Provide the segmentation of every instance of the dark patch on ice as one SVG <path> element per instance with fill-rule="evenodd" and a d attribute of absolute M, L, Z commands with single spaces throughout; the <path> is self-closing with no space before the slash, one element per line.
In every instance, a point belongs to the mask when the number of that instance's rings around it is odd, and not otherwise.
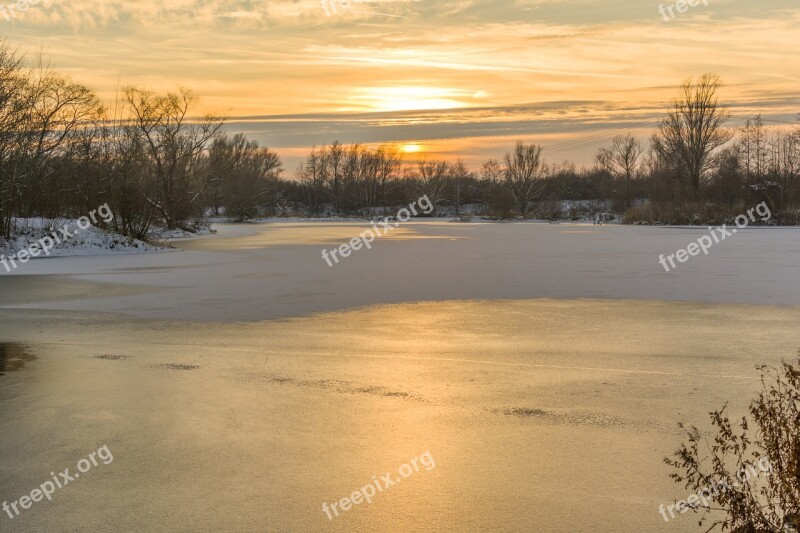
<path fill-rule="evenodd" d="M 114 354 L 100 354 L 102 355 L 93 356 L 97 359 L 106 360 L 115 360 L 113 361 L 127 359 L 130 357 L 126 355 Z"/>
<path fill-rule="evenodd" d="M 358 388 L 353 390 L 353 392 L 367 394 L 391 397 L 410 397 L 410 393 L 399 391 L 392 391 L 392 390 L 377 386 L 373 386 L 371 387 L 364 387 Z"/>
<path fill-rule="evenodd" d="M 200 366 L 195 364 L 170 363 L 169 363 L 161 363 L 163 364 L 152 365 L 153 368 L 165 369 L 172 370 L 192 370 L 200 368 Z"/>
<path fill-rule="evenodd" d="M 507 409 L 503 409 L 503 413 L 510 416 L 526 417 L 543 416 L 549 414 L 545 411 L 540 409 L 520 408 L 511 408 Z"/>
<path fill-rule="evenodd" d="M 23 368 L 26 362 L 32 361 L 36 359 L 34 355 L 29 351 L 27 346 L 16 343 L 0 343 L 0 376 L 3 376 L 7 372 L 17 371 Z"/>
<path fill-rule="evenodd" d="M 339 380 L 300 380 L 292 378 L 280 376 L 269 376 L 266 381 L 279 384 L 287 384 L 302 387 L 308 387 L 332 390 L 339 393 L 356 394 L 366 394 L 376 396 L 404 398 L 414 398 L 414 396 L 407 392 L 393 390 L 379 386 L 352 386 L 350 382 Z"/>
<path fill-rule="evenodd" d="M 324 388 L 338 387 L 350 384 L 349 382 L 340 380 L 319 380 L 310 382 L 320 385 Z"/>
<path fill-rule="evenodd" d="M 550 421 L 575 425 L 591 425 L 603 427 L 626 425 L 623 419 L 615 416 L 596 413 L 555 413 L 546 411 L 541 409 L 516 407 L 496 410 L 507 416 L 513 416 L 521 418 L 538 418 Z"/>

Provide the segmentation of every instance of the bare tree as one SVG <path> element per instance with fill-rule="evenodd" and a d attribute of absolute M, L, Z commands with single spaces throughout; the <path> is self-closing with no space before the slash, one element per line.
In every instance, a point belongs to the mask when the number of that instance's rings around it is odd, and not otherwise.
<path fill-rule="evenodd" d="M 194 171 L 198 158 L 207 148 L 209 143 L 219 132 L 223 122 L 220 118 L 207 116 L 195 122 L 188 115 L 197 100 L 190 90 L 182 88 L 177 92 L 159 96 L 144 90 L 130 87 L 124 90 L 124 94 L 131 120 L 137 132 L 142 138 L 153 163 L 154 187 L 146 193 L 146 200 L 159 212 L 168 229 L 174 229 L 191 215 L 196 201 L 202 194 L 205 184 Z"/>
<path fill-rule="evenodd" d="M 274 183 L 281 173 L 281 164 L 276 154 L 264 147 L 260 147 L 257 141 L 248 141 L 244 135 L 238 134 L 231 138 L 221 136 L 215 139 L 209 152 L 209 161 L 210 173 L 220 177 L 221 202 L 225 207 L 227 215 L 244 219 L 253 218 L 260 214 L 265 206 L 272 203 L 271 196 L 274 192 Z"/>
<path fill-rule="evenodd" d="M 543 180 L 545 167 L 541 154 L 541 145 L 526 145 L 518 141 L 513 152 L 505 154 L 504 177 L 506 185 L 514 198 L 520 215 L 524 217 L 527 213 L 528 204 L 542 193 L 544 186 Z"/>
<path fill-rule="evenodd" d="M 693 197 L 697 199 L 700 189 L 702 176 L 711 164 L 711 155 L 713 151 L 725 144 L 732 138 L 732 133 L 724 128 L 732 116 L 718 104 L 717 92 L 722 85 L 718 76 L 706 73 L 695 83 L 691 78 L 682 84 L 680 96 L 673 101 L 672 107 L 659 126 L 655 137 L 654 148 L 671 163 L 675 170 L 682 173 L 688 180 Z"/>
<path fill-rule="evenodd" d="M 341 179 L 339 183 L 338 202 L 338 212 L 352 212 L 356 210 L 360 202 L 360 198 L 363 191 L 362 185 L 369 180 L 364 177 L 363 173 L 368 171 L 364 165 L 368 161 L 369 157 L 367 150 L 359 144 L 354 144 L 342 148 L 343 157 L 342 166 Z"/>
<path fill-rule="evenodd" d="M 380 146 L 377 153 L 379 158 L 378 180 L 380 189 L 381 203 L 384 209 L 387 207 L 387 196 L 391 188 L 398 178 L 398 173 L 401 167 L 402 163 L 401 155 L 396 148 L 389 146 Z"/>
<path fill-rule="evenodd" d="M 459 217 L 464 194 L 472 174 L 466 167 L 462 160 L 459 157 L 450 169 L 449 175 L 451 194 L 455 209 L 455 215 Z"/>
<path fill-rule="evenodd" d="M 331 183 L 331 199 L 333 204 L 334 212 L 339 212 L 340 207 L 343 170 L 345 156 L 345 152 L 340 142 L 336 139 L 327 151 L 323 146 L 323 153 L 325 156 L 325 173 L 326 179 Z"/>
<path fill-rule="evenodd" d="M 56 216 L 65 207 L 64 196 L 71 191 L 64 190 L 59 178 L 63 173 L 62 161 L 71 144 L 84 142 L 87 123 L 94 122 L 102 116 L 103 109 L 94 93 L 88 88 L 54 72 L 39 57 L 35 69 L 25 70 L 22 59 L 9 49 L 5 42 L 0 42 L 0 235 L 9 237 L 11 229 L 12 216 L 35 213 Z"/>
<path fill-rule="evenodd" d="M 480 173 L 480 178 L 490 184 L 498 184 L 503 178 L 503 169 L 501 163 L 495 159 L 491 158 L 483 162 Z"/>
<path fill-rule="evenodd" d="M 737 147 L 741 154 L 740 161 L 745 173 L 746 180 L 748 184 L 755 182 L 763 178 L 766 173 L 767 159 L 767 137 L 764 124 L 760 114 L 751 120 L 747 120 L 741 131 Z"/>
<path fill-rule="evenodd" d="M 12 218 L 15 214 L 15 199 L 20 159 L 20 133 L 23 127 L 26 110 L 29 103 L 25 96 L 28 80 L 23 70 L 23 60 L 10 49 L 6 42 L 2 41 L 0 45 L 0 237 L 10 237 Z"/>
<path fill-rule="evenodd" d="M 800 189 L 800 129 L 790 132 L 777 133 L 773 147 L 771 157 L 772 174 L 776 177 L 780 187 L 779 189 L 780 195 L 775 203 L 782 209 L 790 205 Z"/>
<path fill-rule="evenodd" d="M 447 188 L 447 184 L 446 180 L 449 170 L 449 164 L 445 161 L 441 161 L 424 158 L 417 163 L 417 170 L 414 175 L 417 185 L 417 192 L 419 196 L 427 196 L 431 202 L 434 208 L 438 205 L 445 199 Z"/>
<path fill-rule="evenodd" d="M 88 204 L 95 206 L 107 201 L 115 215 L 111 225 L 115 231 L 137 239 L 145 239 L 158 214 L 147 200 L 147 192 L 152 189 L 153 163 L 149 157 L 145 139 L 130 118 L 124 96 L 120 91 L 97 130 L 96 148 L 87 164 L 94 165 L 95 170 L 87 172 L 85 183 L 80 183 L 78 192 Z M 95 193 L 93 201 L 88 200 Z"/>
<path fill-rule="evenodd" d="M 309 210 L 312 214 L 316 214 L 320 212 L 323 198 L 325 183 L 325 158 L 324 149 L 321 151 L 313 147 L 307 159 L 301 161 L 296 174 L 300 182 L 304 184 L 307 192 L 307 197 L 306 202 Z"/>
<path fill-rule="evenodd" d="M 755 194 L 768 200 L 770 204 L 779 209 L 785 209 L 790 206 L 798 191 L 798 173 L 800 173 L 800 130 L 788 131 L 769 131 L 759 115 L 748 121 L 741 129 L 734 149 L 736 153 L 739 167 L 743 171 L 747 194 Z"/>
<path fill-rule="evenodd" d="M 640 164 L 640 159 L 644 151 L 643 145 L 631 135 L 614 137 L 611 148 L 601 148 L 598 152 L 596 158 L 597 162 L 601 167 L 618 180 L 624 182 L 625 194 L 625 207 L 629 209 L 632 204 L 632 183 L 638 172 Z"/>

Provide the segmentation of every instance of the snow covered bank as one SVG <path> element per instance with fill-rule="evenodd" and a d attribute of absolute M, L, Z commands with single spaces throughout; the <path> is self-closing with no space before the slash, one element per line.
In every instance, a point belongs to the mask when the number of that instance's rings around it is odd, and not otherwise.
<path fill-rule="evenodd" d="M 0 254 L 9 257 L 14 256 L 21 251 L 30 249 L 48 235 L 55 235 L 59 239 L 53 238 L 53 245 L 48 254 L 39 254 L 39 257 L 91 256 L 104 255 L 141 253 L 170 250 L 168 248 L 153 246 L 143 241 L 127 237 L 91 226 L 85 229 L 79 228 L 77 220 L 59 218 L 54 220 L 39 218 L 14 219 L 14 230 L 11 239 L 0 238 Z"/>

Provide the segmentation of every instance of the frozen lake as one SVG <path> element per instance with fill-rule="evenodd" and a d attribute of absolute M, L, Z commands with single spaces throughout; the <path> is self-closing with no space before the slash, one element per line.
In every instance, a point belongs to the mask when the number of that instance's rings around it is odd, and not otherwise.
<path fill-rule="evenodd" d="M 792 357 L 800 346 L 800 285 L 797 274 L 800 230 L 751 228 L 666 274 L 657 256 L 674 252 L 706 233 L 706 229 L 534 224 L 459 224 L 414 221 L 329 268 L 319 253 L 355 237 L 365 225 L 302 223 L 219 226 L 219 235 L 180 244 L 186 251 L 144 255 L 37 260 L 0 279 L 0 355 L 6 371 L 0 377 L 0 501 L 13 501 L 105 444 L 114 457 L 13 519 L 0 515 L 3 531 L 97 531 L 112 522 L 119 531 L 492 531 L 594 532 L 700 531 L 692 514 L 664 523 L 657 507 L 688 495 L 670 480 L 662 458 L 679 447 L 678 421 L 707 426 L 707 413 L 729 401 L 735 415 L 759 387 L 754 365 Z M 337 501 L 428 451 L 436 467 L 418 472 L 330 521 L 321 505 Z"/>
<path fill-rule="evenodd" d="M 708 256 L 693 257 L 669 273 L 659 264 L 659 255 L 674 253 L 706 233 L 708 229 L 557 224 L 461 224 L 438 222 L 409 222 L 329 268 L 320 251 L 345 243 L 369 227 L 366 223 L 298 223 L 247 225 L 219 224 L 219 235 L 176 244 L 187 251 L 172 253 L 34 260 L 9 274 L 0 275 L 0 288 L 14 306 L 38 308 L 44 299 L 49 309 L 118 312 L 134 317 L 218 321 L 253 321 L 382 304 L 427 301 L 478 299 L 588 298 L 662 300 L 717 303 L 747 303 L 787 306 L 800 305 L 800 276 L 796 275 L 800 246 L 800 228 L 756 228 L 744 230 L 711 248 Z M 69 276 L 63 279 L 29 278 L 43 274 Z"/>

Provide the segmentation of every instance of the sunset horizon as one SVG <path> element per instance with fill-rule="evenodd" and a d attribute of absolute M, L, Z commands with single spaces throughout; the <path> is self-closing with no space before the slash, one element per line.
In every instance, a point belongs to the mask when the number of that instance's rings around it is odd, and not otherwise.
<path fill-rule="evenodd" d="M 98 2 L 40 3 L 4 22 L 8 43 L 32 59 L 40 50 L 52 68 L 95 90 L 103 102 L 111 104 L 121 87 L 132 86 L 162 93 L 186 86 L 200 98 L 196 111 L 227 116 L 225 132 L 245 134 L 280 154 L 287 177 L 312 147 L 338 142 L 368 146 L 416 144 L 420 149 L 406 156 L 461 159 L 474 171 L 484 159 L 501 157 L 518 140 L 543 145 L 547 159 L 591 166 L 596 150 L 620 133 L 647 140 L 683 81 L 713 72 L 723 79 L 720 102 L 732 111 L 734 127 L 757 115 L 776 124 L 794 122 L 800 100 L 793 90 L 800 76 L 792 50 L 779 45 L 792 39 L 800 18 L 800 8 L 772 0 L 756 9 L 746 1 L 701 2 L 680 12 L 670 2 L 647 4 L 543 1 L 472 2 L 374 1 L 223 2 L 171 1 L 159 5 L 111 0 Z"/>

